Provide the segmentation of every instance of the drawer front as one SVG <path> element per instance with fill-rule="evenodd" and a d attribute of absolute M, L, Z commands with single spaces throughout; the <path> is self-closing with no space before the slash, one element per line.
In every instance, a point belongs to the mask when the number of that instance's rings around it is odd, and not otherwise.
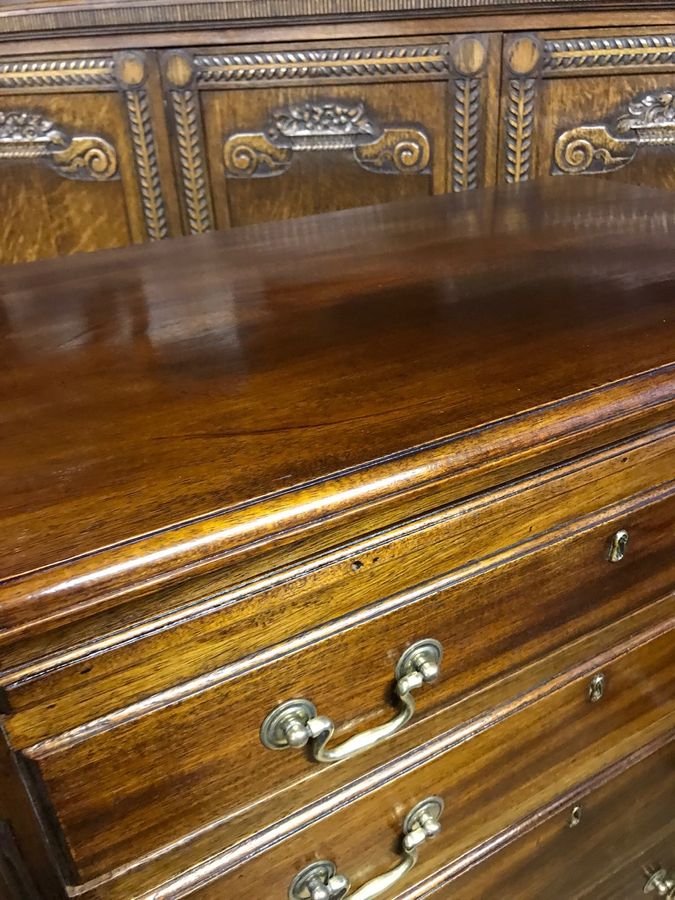
<path fill-rule="evenodd" d="M 488 565 L 472 577 L 451 577 L 443 588 L 426 587 L 419 596 L 394 597 L 377 615 L 370 610 L 335 634 L 328 628 L 299 653 L 283 656 L 266 665 L 264 659 L 244 661 L 248 670 L 238 677 L 210 678 L 182 686 L 29 747 L 25 754 L 69 849 L 74 879 L 88 880 L 227 816 L 231 842 L 240 839 L 236 811 L 273 792 L 283 794 L 302 779 L 307 802 L 352 778 L 351 761 L 341 766 L 318 764 L 302 749 L 273 750 L 263 746 L 259 736 L 263 719 L 281 703 L 301 697 L 315 705 L 318 715 L 332 717 L 338 729 L 329 746 L 393 719 L 403 707 L 393 694 L 397 658 L 414 642 L 427 637 L 439 641 L 445 649 L 438 681 L 417 688 L 417 721 L 470 692 L 641 605 L 674 584 L 672 544 L 675 497 L 671 494 L 577 533 L 499 565 Z M 633 536 L 632 555 L 615 564 L 608 562 L 607 549 L 613 535 L 624 528 Z M 113 805 L 101 785 L 110 785 L 118 801 Z M 91 824 L 105 822 L 105 841 Z M 268 810 L 255 825 L 263 827 Z"/>
<path fill-rule="evenodd" d="M 151 58 L 140 52 L 85 57 L 1 58 L 0 63 L 0 170 L 4 226 L 0 233 L 0 263 L 11 263 L 98 249 L 124 246 L 130 243 L 166 237 L 171 233 L 171 212 L 165 184 L 170 162 L 166 146 L 159 147 L 155 109 L 159 96 Z"/>
<path fill-rule="evenodd" d="M 675 170 L 672 153 L 675 145 L 675 34 L 644 30 L 514 35 L 505 41 L 501 125 L 500 173 L 508 183 L 543 176 L 610 174 L 618 180 L 675 190 Z"/>
<path fill-rule="evenodd" d="M 191 233 L 305 215 L 478 186 L 493 179 L 499 42 L 498 36 L 474 35 L 451 39 L 431 35 L 424 44 L 371 45 L 363 43 L 252 47 L 222 52 L 212 50 L 166 51 L 163 62 L 167 100 L 173 118 L 176 165 L 182 190 L 185 228 Z"/>
<path fill-rule="evenodd" d="M 443 869 L 405 895 L 410 900 L 428 896 L 456 898 L 460 900 L 503 895 L 505 887 L 512 897 L 560 897 L 566 900 L 588 896 L 604 900 L 638 900 L 653 873 L 665 870 L 664 878 L 675 877 L 675 745 L 672 741 L 644 759 L 601 777 L 602 785 L 583 792 L 565 805 L 557 804 L 556 812 L 541 825 L 539 816 L 513 832 L 522 834 L 523 828 L 530 829 L 526 835 L 515 840 L 452 880 L 442 883 L 446 875 Z M 660 894 L 654 889 L 650 894 L 656 898 Z"/>
<path fill-rule="evenodd" d="M 565 549 L 557 554 L 561 572 L 555 580 L 560 591 L 571 578 L 570 590 L 584 578 L 591 598 L 594 583 L 606 598 L 638 584 L 641 596 L 656 596 L 667 582 L 675 536 L 671 527 L 662 528 L 647 510 L 639 520 L 621 518 L 672 489 L 668 482 L 675 470 L 675 430 L 663 429 L 467 500 L 371 534 L 296 565 L 281 568 L 259 579 L 220 593 L 212 590 L 205 600 L 188 605 L 177 592 L 177 610 L 124 629 L 113 616 L 89 627 L 102 637 L 4 672 L 0 677 L 9 735 L 19 749 L 173 688 L 180 683 L 197 684 L 200 677 L 223 680 L 252 666 L 254 659 L 270 660 L 302 648 L 327 637 L 325 625 L 330 622 L 343 631 L 366 606 L 375 620 L 384 599 L 420 588 L 424 596 L 437 592 L 430 583 L 449 578 L 459 582 L 509 559 L 558 542 L 558 537 L 583 532 L 597 524 L 595 548 L 587 544 L 586 559 L 590 568 L 582 573 L 565 559 Z M 613 520 L 630 524 L 631 537 L 625 565 L 608 567 L 606 557 Z M 395 658 L 390 659 L 384 677 L 390 680 Z"/>
<path fill-rule="evenodd" d="M 217 871 L 218 860 L 210 860 L 208 866 L 185 875 L 181 886 L 204 885 L 191 896 L 204 900 L 251 897 L 286 898 L 292 879 L 313 861 L 327 860 L 357 888 L 394 867 L 401 858 L 401 832 L 406 813 L 422 800 L 436 795 L 444 801 L 440 834 L 420 844 L 418 863 L 395 884 L 398 892 L 429 876 L 454 859 L 637 750 L 644 742 L 657 741 L 673 731 L 675 708 L 673 691 L 675 634 L 670 632 L 602 667 L 605 680 L 604 696 L 596 702 L 589 702 L 590 672 L 414 770 L 409 771 L 367 796 L 340 810 L 209 884 L 202 884 Z M 151 896 L 173 896 L 169 885 Z M 384 896 L 396 894 L 393 885 Z"/>

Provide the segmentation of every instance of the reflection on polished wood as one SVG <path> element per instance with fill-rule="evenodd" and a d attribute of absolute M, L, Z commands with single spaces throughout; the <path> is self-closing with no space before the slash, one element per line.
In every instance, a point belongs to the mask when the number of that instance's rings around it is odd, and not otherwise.
<path fill-rule="evenodd" d="M 675 729 L 675 210 L 669 194 L 590 178 L 548 178 L 524 184 L 372 207 L 0 269 L 0 479 L 0 716 L 0 879 L 43 900 L 104 900 L 288 898 L 288 891 L 422 896 L 435 889 L 473 898 L 509 876 L 515 885 L 563 885 L 561 900 L 571 900 L 604 883 L 622 900 L 673 863 L 664 851 Z M 617 784 L 652 799 L 636 808 L 640 859 L 625 859 Z M 124 95 L 140 89 L 141 62 L 127 58 Z M 533 44 L 525 42 L 509 56 L 516 70 L 531 66 Z M 478 47 L 460 64 L 483 65 Z"/>
<path fill-rule="evenodd" d="M 258 509 L 263 533 L 278 526 L 280 491 L 306 522 L 321 512 L 321 478 L 342 469 L 346 505 L 374 491 L 381 496 L 402 490 L 420 467 L 441 465 L 440 436 L 469 451 L 471 430 L 487 421 L 497 434 L 519 435 L 521 421 L 544 422 L 545 410 L 562 399 L 582 410 L 583 392 L 601 373 L 608 390 L 622 393 L 622 380 L 640 372 L 650 373 L 626 384 L 627 397 L 669 401 L 673 340 L 668 249 L 675 229 L 675 212 L 668 196 L 551 182 L 522 195 L 505 192 L 456 203 L 443 199 L 259 228 L 141 251 L 3 272 L 0 283 L 4 316 L 3 359 L 15 361 L 6 375 L 2 472 L 7 481 L 2 567 L 5 578 L 153 530 L 153 546 L 164 549 L 149 569 L 158 572 L 171 565 L 161 530 L 172 525 L 171 544 L 184 533 L 186 551 L 231 546 L 255 531 L 250 512 Z M 386 460 L 408 433 L 416 436 L 394 477 Z M 190 519 L 210 513 L 211 519 L 174 529 L 189 508 Z M 33 577 L 52 583 L 57 569 Z M 581 335 L 593 353 L 578 354 Z M 39 435 L 29 431 L 40 408 Z M 101 502 L 114 505 L 115 513 L 102 515 Z M 85 557 L 71 565 L 86 570 Z M 180 477 L 188 465 L 193 478 Z M 256 497 L 255 507 L 239 508 Z"/>

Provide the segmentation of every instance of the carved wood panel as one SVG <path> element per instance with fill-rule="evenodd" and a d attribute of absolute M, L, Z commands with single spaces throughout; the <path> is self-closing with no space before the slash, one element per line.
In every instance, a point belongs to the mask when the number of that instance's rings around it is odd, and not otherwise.
<path fill-rule="evenodd" d="M 163 58 L 165 89 L 173 125 L 175 165 L 183 209 L 184 229 L 191 233 L 435 193 L 471 189 L 494 180 L 497 111 L 496 94 L 500 38 L 483 34 L 394 46 L 362 45 L 259 49 L 251 48 L 229 52 L 167 51 Z"/>
<path fill-rule="evenodd" d="M 156 73 L 152 74 L 152 61 L 145 53 L 133 52 L 80 58 L 0 58 L 0 199 L 4 212 L 0 238 L 0 263 L 15 262 L 164 238 L 177 229 L 169 222 L 176 209 L 166 197 L 173 190 L 166 180 L 168 149 L 163 148 L 165 177 L 161 178 L 162 156 L 158 149 L 156 105 L 160 102 Z"/>
<path fill-rule="evenodd" d="M 543 176 L 612 174 L 613 178 L 675 190 L 675 34 L 640 31 L 629 33 L 600 33 L 559 36 L 555 34 L 520 34 L 509 37 L 504 44 L 499 177 L 510 183 Z"/>

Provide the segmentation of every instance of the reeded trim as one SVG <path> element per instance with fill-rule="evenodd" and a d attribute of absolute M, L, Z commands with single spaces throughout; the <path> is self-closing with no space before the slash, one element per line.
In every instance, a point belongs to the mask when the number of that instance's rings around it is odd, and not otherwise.
<path fill-rule="evenodd" d="M 632 3 L 618 0 L 482 0 L 194 0 L 190 2 L 168 2 L 146 6 L 128 2 L 108 3 L 72 4 L 65 2 L 26 9 L 26 5 L 3 9 L 0 13 L 0 34 L 11 35 L 76 31 L 95 31 L 107 28 L 131 29 L 136 28 L 185 28 L 191 25 L 231 24 L 275 19 L 284 21 L 329 19 L 338 16 L 349 16 L 354 18 L 465 14 L 493 12 L 519 12 L 536 10 L 569 11 L 591 11 L 613 9 L 631 9 Z M 666 4 L 654 2 L 654 8 Z"/>

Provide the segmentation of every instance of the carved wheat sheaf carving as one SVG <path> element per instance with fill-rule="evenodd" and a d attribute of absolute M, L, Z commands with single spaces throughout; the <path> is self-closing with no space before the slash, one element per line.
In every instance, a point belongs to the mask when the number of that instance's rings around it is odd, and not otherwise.
<path fill-rule="evenodd" d="M 198 83 L 263 81 L 284 80 L 300 80 L 324 77 L 348 77 L 374 75 L 382 77 L 404 75 L 421 75 L 436 76 L 448 73 L 447 47 L 439 46 L 415 46 L 396 47 L 328 49 L 200 56 L 195 58 Z"/>
<path fill-rule="evenodd" d="M 478 165 L 480 86 L 480 78 L 460 78 L 455 81 L 455 96 L 453 122 L 452 161 L 452 189 L 456 192 L 476 188 L 478 181 Z"/>
<path fill-rule="evenodd" d="M 545 42 L 544 71 L 550 72 L 563 69 L 598 68 L 625 66 L 658 66 L 672 64 L 675 60 L 675 35 L 640 35 L 638 36 L 625 36 L 552 40 Z"/>
<path fill-rule="evenodd" d="M 138 174 L 147 235 L 153 240 L 159 240 L 169 236 L 160 179 L 159 169 L 147 95 L 146 90 L 126 91 L 125 93 L 135 161 Z"/>
<path fill-rule="evenodd" d="M 197 101 L 194 91 L 172 91 L 171 96 L 175 120 L 183 195 L 191 233 L 203 233 L 212 229 L 213 225 L 208 199 L 206 174 L 197 111 Z"/>
<path fill-rule="evenodd" d="M 113 60 L 109 58 L 89 58 L 78 60 L 39 60 L 8 62 L 0 63 L 0 88 L 25 89 L 33 89 L 56 87 L 115 87 L 115 80 L 113 70 Z"/>
<path fill-rule="evenodd" d="M 536 79 L 512 79 L 509 83 L 508 106 L 506 122 L 506 142 L 505 173 L 507 182 L 514 183 L 528 180 L 530 174 L 534 103 L 536 86 Z"/>
<path fill-rule="evenodd" d="M 248 178 L 270 177 L 281 174 L 289 168 L 295 152 L 341 150 L 351 150 L 357 163 L 366 170 L 384 174 L 424 173 L 428 171 L 431 157 L 430 140 L 421 129 L 407 125 L 382 127 L 371 118 L 362 102 L 346 104 L 336 100 L 327 100 L 292 105 L 274 112 L 262 132 L 238 133 L 226 138 L 223 149 L 223 159 L 226 173 L 231 177 Z"/>

